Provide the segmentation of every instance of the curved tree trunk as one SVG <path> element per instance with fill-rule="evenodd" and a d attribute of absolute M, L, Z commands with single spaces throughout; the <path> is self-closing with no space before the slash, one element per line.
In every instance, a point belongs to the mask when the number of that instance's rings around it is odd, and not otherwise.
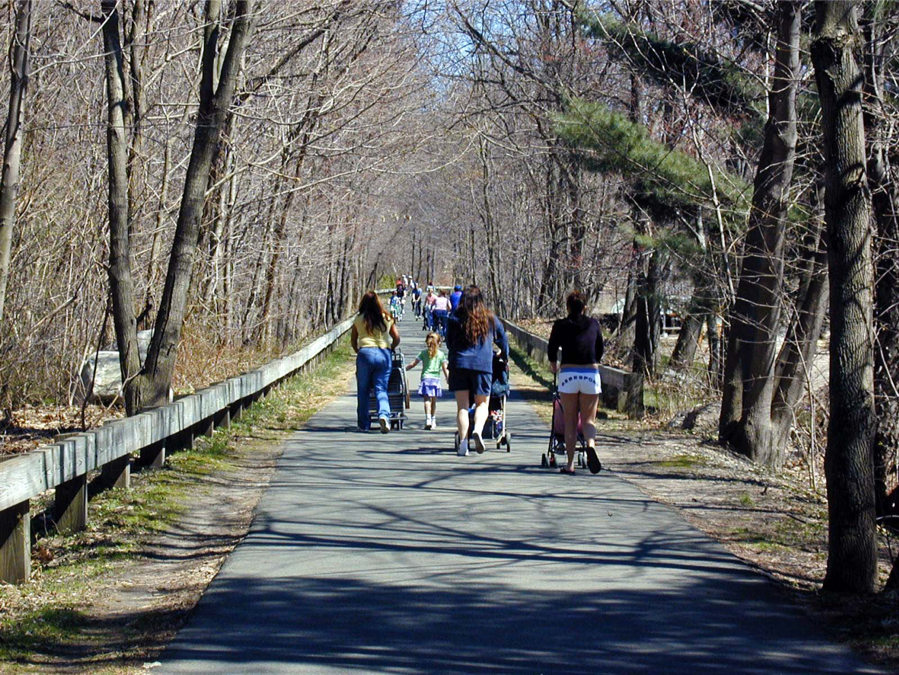
<path fill-rule="evenodd" d="M 870 233 L 870 200 L 866 172 L 866 151 L 861 102 L 863 76 L 853 53 L 859 44 L 858 2 L 818 2 L 811 51 L 821 106 L 826 165 L 825 216 L 829 240 L 830 305 L 831 309 L 830 416 L 825 463 L 829 519 L 829 552 L 824 588 L 833 591 L 864 593 L 873 592 L 876 572 L 875 512 L 871 446 L 876 425 L 873 390 L 873 272 Z"/>
<path fill-rule="evenodd" d="M 783 458 L 783 447 L 776 447 L 771 408 L 775 387 L 774 371 L 783 291 L 784 239 L 797 140 L 796 97 L 799 80 L 799 39 L 801 23 L 801 2 L 778 2 L 774 21 L 778 40 L 763 148 L 755 181 L 743 262 L 736 300 L 731 315 L 721 415 L 719 422 L 719 440 L 751 458 L 766 464 L 779 465 Z"/>

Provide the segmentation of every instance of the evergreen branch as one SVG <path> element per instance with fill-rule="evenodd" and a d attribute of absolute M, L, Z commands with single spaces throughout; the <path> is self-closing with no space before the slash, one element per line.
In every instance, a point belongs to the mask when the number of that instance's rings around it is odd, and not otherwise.
<path fill-rule="evenodd" d="M 765 92 L 735 64 L 729 63 L 690 42 L 675 43 L 649 32 L 643 32 L 609 15 L 601 15 L 582 10 L 577 17 L 590 36 L 603 42 L 612 54 L 626 60 L 630 68 L 642 75 L 646 75 L 665 86 L 685 87 L 693 96 L 701 98 L 714 108 L 731 115 L 757 120 L 763 118 Z"/>

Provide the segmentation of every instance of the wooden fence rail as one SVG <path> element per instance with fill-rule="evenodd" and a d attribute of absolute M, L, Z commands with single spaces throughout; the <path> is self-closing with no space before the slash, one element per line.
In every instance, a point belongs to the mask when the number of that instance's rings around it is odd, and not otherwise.
<path fill-rule="evenodd" d="M 629 418 L 638 419 L 644 415 L 643 398 L 643 374 L 629 372 L 607 366 L 600 366 L 602 387 L 602 401 L 605 406 L 627 414 Z M 547 363 L 548 340 L 529 332 L 508 320 L 501 319 L 506 329 L 529 356 L 541 363 Z"/>
<path fill-rule="evenodd" d="M 344 321 L 299 351 L 165 405 L 128 418 L 108 422 L 99 428 L 75 435 L 0 462 L 0 582 L 15 583 L 29 580 L 31 558 L 30 501 L 48 490 L 55 489 L 55 501 L 52 515 L 60 532 L 70 532 L 85 528 L 87 521 L 87 472 L 99 470 L 104 487 L 128 487 L 130 480 L 131 457 L 136 454 L 141 465 L 161 466 L 167 452 L 192 446 L 196 435 L 209 435 L 216 427 L 226 427 L 248 406 L 286 379 L 321 360 L 352 327 L 353 317 Z"/>

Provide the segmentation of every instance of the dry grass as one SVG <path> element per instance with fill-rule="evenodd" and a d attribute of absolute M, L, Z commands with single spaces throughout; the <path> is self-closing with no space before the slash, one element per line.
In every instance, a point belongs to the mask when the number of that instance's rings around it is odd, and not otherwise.
<path fill-rule="evenodd" d="M 243 347 L 224 342 L 218 334 L 198 324 L 188 322 L 185 326 L 172 386 L 176 395 L 187 395 L 208 386 L 256 368 L 274 359 L 298 349 L 300 345 L 294 345 L 283 351 L 272 347 L 264 348 L 253 345 Z M 58 435 L 83 431 L 97 427 L 107 420 L 122 417 L 124 413 L 120 402 L 107 406 L 90 404 L 85 408 L 83 423 L 81 406 L 50 403 L 19 406 L 9 412 L 8 418 L 0 421 L 0 456 L 23 453 L 50 442 Z"/>

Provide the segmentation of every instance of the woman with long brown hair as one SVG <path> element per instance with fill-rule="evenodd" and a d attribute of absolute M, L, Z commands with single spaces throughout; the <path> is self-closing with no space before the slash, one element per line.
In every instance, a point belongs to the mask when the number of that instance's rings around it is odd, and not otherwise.
<path fill-rule="evenodd" d="M 493 345 L 498 345 L 503 356 L 508 362 L 509 346 L 503 325 L 486 307 L 480 289 L 476 286 L 470 286 L 463 292 L 456 309 L 447 321 L 446 343 L 449 351 L 449 368 L 448 389 L 454 392 L 457 404 L 457 427 L 460 441 L 458 453 L 462 457 L 468 454 L 469 408 L 471 395 L 475 404 L 474 423 L 471 436 L 472 443 L 479 454 L 484 452 L 485 448 L 482 433 L 488 414 L 488 401 L 492 383 L 493 365 Z"/>
<path fill-rule="evenodd" d="M 366 432 L 370 430 L 371 423 L 368 410 L 369 395 L 373 388 L 378 402 L 378 416 L 381 432 L 389 433 L 390 408 L 387 392 L 392 360 L 391 350 L 395 349 L 400 343 L 400 337 L 393 318 L 385 311 L 375 291 L 368 291 L 361 299 L 357 316 L 352 326 L 351 339 L 352 348 L 357 355 L 356 363 L 357 395 L 357 422 L 359 430 Z"/>
<path fill-rule="evenodd" d="M 553 325 L 548 345 L 548 358 L 552 372 L 558 374 L 558 385 L 565 426 L 565 446 L 568 460 L 567 466 L 560 469 L 562 473 L 573 474 L 576 451 L 578 417 L 580 417 L 587 446 L 588 466 L 592 474 L 598 473 L 602 466 L 595 449 L 596 426 L 595 421 L 601 386 L 599 364 L 603 354 L 603 339 L 598 321 L 586 313 L 586 300 L 582 293 L 574 290 L 566 298 L 568 317 L 556 321 Z M 561 349 L 561 366 L 556 362 Z"/>

